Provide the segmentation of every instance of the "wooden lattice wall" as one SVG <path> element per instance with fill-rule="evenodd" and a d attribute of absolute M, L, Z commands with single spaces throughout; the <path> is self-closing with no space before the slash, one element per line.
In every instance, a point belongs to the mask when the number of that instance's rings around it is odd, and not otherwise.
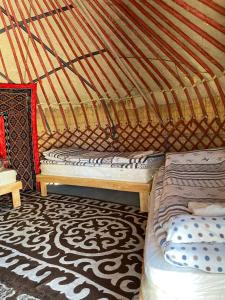
<path fill-rule="evenodd" d="M 59 147 L 73 145 L 102 151 L 107 150 L 127 151 L 150 149 L 172 151 L 225 146 L 225 29 L 224 25 L 225 13 L 225 0 L 141 0 L 56 0 L 52 1 L 44 0 L 37 1 L 27 0 L 0 0 L 0 77 L 2 82 L 17 83 L 29 83 L 33 82 L 38 84 L 38 121 L 39 147 L 40 152 L 53 146 Z"/>

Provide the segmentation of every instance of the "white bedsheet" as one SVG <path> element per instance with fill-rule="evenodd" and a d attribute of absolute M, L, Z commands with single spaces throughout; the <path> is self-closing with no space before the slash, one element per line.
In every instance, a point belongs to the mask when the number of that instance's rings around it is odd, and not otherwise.
<path fill-rule="evenodd" d="M 151 210 L 150 210 L 146 232 L 144 256 L 144 273 L 141 290 L 143 300 L 225 300 L 225 274 L 206 273 L 202 271 L 194 270 L 187 268 L 180 268 L 172 266 L 165 261 L 160 247 L 156 241 L 152 227 L 154 203 L 151 203 Z"/>
<path fill-rule="evenodd" d="M 51 175 L 73 177 L 100 179 L 116 180 L 120 181 L 139 182 L 146 183 L 150 181 L 152 178 L 154 170 L 152 169 L 135 169 L 119 168 L 99 167 L 77 166 L 69 165 L 47 164 L 41 164 L 41 174 L 46 175 Z"/>
<path fill-rule="evenodd" d="M 0 172 L 0 186 L 3 185 L 14 183 L 16 182 L 16 178 L 17 172 L 15 170 L 9 169 L 5 169 Z"/>

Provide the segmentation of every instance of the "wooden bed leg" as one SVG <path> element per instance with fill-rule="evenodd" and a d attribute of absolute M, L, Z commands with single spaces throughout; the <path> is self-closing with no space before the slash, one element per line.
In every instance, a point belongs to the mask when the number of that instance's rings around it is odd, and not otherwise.
<path fill-rule="evenodd" d="M 148 204 L 149 192 L 139 192 L 140 204 L 140 211 L 143 212 L 147 212 L 148 210 Z"/>
<path fill-rule="evenodd" d="M 13 190 L 12 193 L 13 208 L 17 208 L 17 207 L 21 206 L 20 195 L 19 189 L 15 189 L 17 190 Z"/>
<path fill-rule="evenodd" d="M 41 196 L 47 196 L 47 183 L 45 182 L 40 182 L 41 194 Z"/>

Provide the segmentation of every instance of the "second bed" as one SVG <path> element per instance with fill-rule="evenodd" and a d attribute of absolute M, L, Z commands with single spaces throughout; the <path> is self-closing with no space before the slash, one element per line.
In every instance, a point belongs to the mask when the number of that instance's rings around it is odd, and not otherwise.
<path fill-rule="evenodd" d="M 195 151 L 189 153 L 171 154 L 167 155 L 165 167 L 161 167 L 155 176 L 152 188 L 151 199 L 149 203 L 149 213 L 146 231 L 144 257 L 144 268 L 141 292 L 143 300 L 224 300 L 225 290 L 225 272 L 219 269 L 211 272 L 218 263 L 222 268 L 224 265 L 224 254 L 218 252 L 220 247 L 223 247 L 224 241 L 224 236 L 220 233 L 221 239 L 220 243 L 207 242 L 206 240 L 222 228 L 218 217 L 197 216 L 191 213 L 186 205 L 190 201 L 198 201 L 202 205 L 206 205 L 207 200 L 213 203 L 218 203 L 222 208 L 225 204 L 225 149 L 211 149 L 213 150 Z M 182 239 L 190 236 L 190 231 L 192 226 L 196 235 L 199 231 L 200 225 L 197 220 L 203 220 L 204 229 L 199 236 L 203 240 L 200 244 L 189 241 L 184 244 L 175 243 L 171 244 L 168 234 L 173 223 L 177 226 L 177 220 L 182 214 L 181 225 L 173 228 L 173 234 L 179 233 L 183 229 Z M 190 245 L 195 253 L 185 252 L 174 252 L 179 245 L 185 250 Z M 176 260 L 181 255 L 184 260 L 176 264 L 167 256 L 171 254 L 168 248 L 173 249 L 172 259 Z M 164 239 L 164 228 L 160 229 L 160 225 L 166 228 L 167 233 L 166 242 Z M 189 218 L 194 221 L 187 226 L 185 218 Z M 189 264 L 191 266 L 192 257 L 196 264 L 191 267 L 185 267 Z M 209 267 L 205 268 L 201 261 L 205 262 Z M 214 254 L 216 254 L 216 263 L 214 263 Z M 209 251 L 212 246 L 214 251 Z M 179 200 L 174 203 L 174 199 Z M 208 219 L 212 219 L 209 224 Z M 202 244 L 203 252 L 200 248 Z"/>
<path fill-rule="evenodd" d="M 164 155 L 161 153 L 150 151 L 128 153 L 108 152 L 100 152 L 76 149 L 77 148 L 69 147 L 70 148 L 54 149 L 44 152 L 44 158 L 41 162 L 41 174 L 37 176 L 37 180 L 41 185 L 41 192 L 44 197 L 47 193 L 47 184 L 52 183 L 56 183 L 82 186 L 100 188 L 134 192 L 138 192 L 140 197 L 140 211 L 147 211 L 149 193 L 150 191 L 152 178 L 154 173 L 164 161 Z"/>

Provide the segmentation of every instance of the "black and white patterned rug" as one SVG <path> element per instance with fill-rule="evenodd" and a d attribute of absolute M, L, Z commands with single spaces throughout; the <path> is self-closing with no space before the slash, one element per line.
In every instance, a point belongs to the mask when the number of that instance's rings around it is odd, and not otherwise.
<path fill-rule="evenodd" d="M 135 207 L 70 196 L 52 194 L 44 198 L 35 192 L 21 193 L 22 205 L 19 209 L 9 209 L 11 202 L 7 196 L 1 198 L 0 207 L 0 299 L 34 300 L 39 299 L 108 300 L 138 299 L 140 283 L 146 221 L 147 215 L 138 211 Z"/>

